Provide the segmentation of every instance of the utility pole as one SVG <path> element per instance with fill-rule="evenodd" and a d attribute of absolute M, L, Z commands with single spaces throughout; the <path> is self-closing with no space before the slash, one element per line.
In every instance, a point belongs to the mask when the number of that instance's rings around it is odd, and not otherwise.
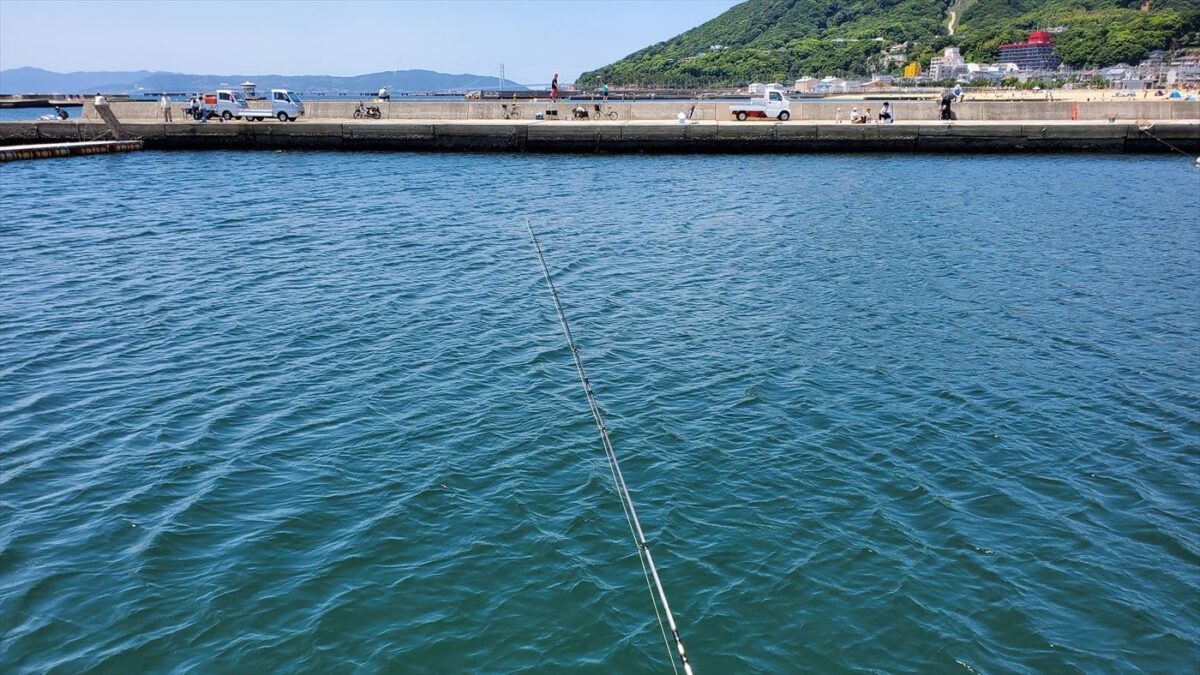
<path fill-rule="evenodd" d="M 499 67 L 499 71 L 498 92 L 497 96 L 500 97 L 502 96 L 501 92 L 503 91 L 503 85 L 505 77 L 505 67 L 502 62 Z"/>

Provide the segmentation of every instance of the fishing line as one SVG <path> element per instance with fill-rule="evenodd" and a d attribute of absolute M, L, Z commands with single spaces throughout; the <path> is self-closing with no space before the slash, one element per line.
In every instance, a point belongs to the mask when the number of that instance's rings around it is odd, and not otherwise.
<path fill-rule="evenodd" d="M 579 376 L 595 423 L 598 429 L 617 493 L 637 548 L 644 575 L 650 590 L 652 581 L 651 599 L 669 654 L 670 646 L 659 610 L 658 601 L 662 603 L 662 610 L 673 637 L 680 662 L 686 675 L 694 675 L 691 668 L 657 569 L 643 531 L 631 496 L 622 473 L 583 363 L 538 240 L 530 221 L 527 217 L 526 224 L 555 307 L 557 315 Z M 672 666 L 675 670 L 675 659 L 671 658 Z M 658 596 L 656 602 L 654 589 Z"/>
<path fill-rule="evenodd" d="M 1137 126 L 1141 132 L 1165 145 L 1188 158 L 1193 159 L 1191 155 L 1170 143 L 1162 139 L 1155 135 L 1149 130 L 1153 128 L 1153 123 L 1143 121 L 1139 120 Z M 1200 165 L 1200 158 L 1196 158 L 1195 161 Z"/>

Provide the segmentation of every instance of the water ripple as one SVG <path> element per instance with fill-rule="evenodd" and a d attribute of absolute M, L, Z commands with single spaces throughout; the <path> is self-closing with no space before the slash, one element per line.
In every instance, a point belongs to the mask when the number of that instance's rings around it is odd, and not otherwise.
<path fill-rule="evenodd" d="M 0 165 L 0 649 L 5 671 L 145 671 L 664 672 L 669 666 L 626 526 L 522 224 L 527 215 L 537 224 L 698 672 L 1062 672 L 1195 670 L 1200 626 L 1200 243 L 1193 168 L 1173 159 L 1102 157 L 531 157 L 376 154 L 145 152 Z"/>

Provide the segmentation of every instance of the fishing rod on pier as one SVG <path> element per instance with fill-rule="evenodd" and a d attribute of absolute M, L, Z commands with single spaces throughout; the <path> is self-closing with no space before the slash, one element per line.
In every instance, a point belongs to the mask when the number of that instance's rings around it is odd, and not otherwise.
<path fill-rule="evenodd" d="M 637 549 L 660 628 L 669 654 L 671 650 L 658 606 L 659 600 L 674 641 L 679 660 L 686 675 L 694 675 L 684 647 L 656 566 L 638 518 L 635 507 L 622 473 L 606 427 L 576 344 L 538 240 L 530 221 L 527 217 L 526 224 L 546 282 L 550 291 L 560 324 L 570 351 L 595 423 L 598 429 L 617 493 Z M 671 661 L 673 670 L 678 673 L 673 655 Z"/>

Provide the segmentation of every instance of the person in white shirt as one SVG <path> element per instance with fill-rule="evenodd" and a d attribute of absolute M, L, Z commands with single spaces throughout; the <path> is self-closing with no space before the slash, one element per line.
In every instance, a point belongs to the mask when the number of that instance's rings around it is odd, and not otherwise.
<path fill-rule="evenodd" d="M 169 123 L 173 121 L 172 116 L 171 103 L 169 98 L 166 93 L 163 93 L 160 99 L 159 104 L 163 114 L 165 123 Z"/>

